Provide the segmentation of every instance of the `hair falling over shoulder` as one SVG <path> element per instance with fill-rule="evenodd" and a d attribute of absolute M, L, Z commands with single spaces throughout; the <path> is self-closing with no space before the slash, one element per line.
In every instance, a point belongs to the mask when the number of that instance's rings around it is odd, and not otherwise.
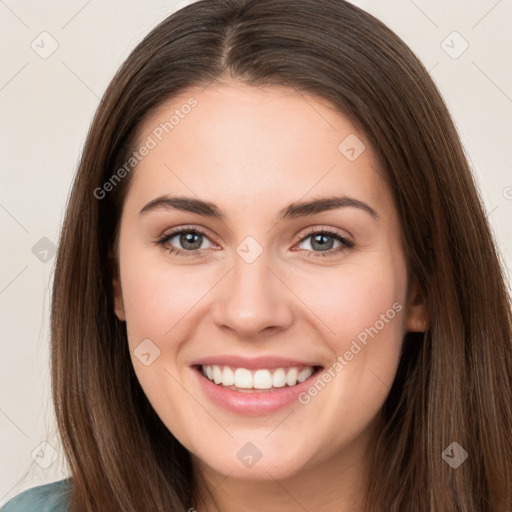
<path fill-rule="evenodd" d="M 501 263 L 462 145 L 448 111 L 428 72 L 407 46 L 378 19 L 343 0 L 202 0 L 186 6 L 165 19 L 134 49 L 108 86 L 93 120 L 70 194 L 57 255 L 51 307 L 52 392 L 58 425 L 72 477 L 71 512 L 142 512 L 187 511 L 198 489 L 189 454 L 156 415 L 140 387 L 131 364 L 125 325 L 114 316 L 110 254 L 115 251 L 121 210 L 131 175 L 102 200 L 93 194 L 128 159 L 142 120 L 168 99 L 194 85 L 205 84 L 229 76 L 253 85 L 283 85 L 326 99 L 363 130 L 374 147 L 399 213 L 410 278 L 417 284 L 427 305 L 430 322 L 428 332 L 406 334 L 398 375 L 380 415 L 380 431 L 372 446 L 373 461 L 367 475 L 366 511 L 401 512 L 500 512 L 512 510 L 512 359 L 510 302 Z M 442 452 L 454 441 L 468 452 L 468 459 L 455 470 L 443 460 Z"/>

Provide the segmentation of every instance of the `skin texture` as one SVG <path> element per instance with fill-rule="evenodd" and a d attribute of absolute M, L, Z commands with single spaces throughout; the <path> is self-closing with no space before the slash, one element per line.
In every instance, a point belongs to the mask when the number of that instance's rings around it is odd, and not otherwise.
<path fill-rule="evenodd" d="M 192 88 L 169 101 L 143 123 L 140 132 L 140 143 L 192 95 L 199 103 L 137 166 L 126 198 L 121 219 L 118 277 L 114 278 L 116 316 L 126 324 L 133 364 L 142 388 L 162 421 L 191 453 L 196 468 L 203 476 L 224 511 L 261 510 L 358 511 L 362 475 L 367 463 L 366 446 L 396 373 L 403 336 L 408 331 L 424 331 L 426 324 L 424 308 L 408 278 L 397 212 L 367 140 L 349 121 L 324 100 L 279 87 L 255 87 L 229 81 L 204 88 Z M 205 396 L 190 365 L 201 357 L 228 354 L 247 356 L 276 355 L 314 362 L 328 368 L 349 349 L 356 336 L 376 322 L 395 303 L 402 308 L 308 404 L 295 403 L 274 413 L 249 417 L 222 409 Z M 359 208 L 345 207 L 278 223 L 276 214 L 291 203 L 332 196 L 350 196 L 369 204 L 379 215 L 378 220 Z M 193 197 L 215 203 L 228 215 L 224 221 L 171 209 L 138 214 L 147 203 L 163 194 Z M 196 227 L 206 232 L 200 252 L 188 257 L 171 254 L 155 242 L 173 229 L 184 226 Z M 328 227 L 354 243 L 356 247 L 337 250 L 342 243 L 330 238 L 331 255 L 324 258 L 308 232 Z M 349 134 L 355 134 L 367 148 L 352 162 L 337 147 Z M 159 356 L 147 367 L 133 353 L 142 340 L 149 339 L 161 350 Z M 264 250 L 250 265 L 235 250 L 250 235 Z M 253 467 L 246 467 L 235 454 L 249 441 L 264 455 Z M 186 252 L 179 235 L 165 244 Z M 208 499 L 207 510 L 217 510 Z"/>

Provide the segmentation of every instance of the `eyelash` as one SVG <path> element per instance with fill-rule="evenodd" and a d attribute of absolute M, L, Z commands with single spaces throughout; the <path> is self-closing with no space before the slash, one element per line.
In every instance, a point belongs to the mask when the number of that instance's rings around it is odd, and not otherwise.
<path fill-rule="evenodd" d="M 347 249 L 352 249 L 356 246 L 353 242 L 340 235 L 335 231 L 329 228 L 315 229 L 313 228 L 304 236 L 298 241 L 301 243 L 314 235 L 326 235 L 335 239 L 342 243 L 343 245 L 335 249 L 330 249 L 326 251 L 307 251 L 315 254 L 315 257 L 328 257 L 334 254 Z M 174 254 L 180 257 L 192 257 L 202 250 L 185 251 L 171 247 L 167 247 L 165 244 L 171 239 L 180 234 L 193 234 L 200 235 L 208 239 L 209 239 L 207 234 L 198 228 L 183 227 L 164 235 L 156 241 L 156 244 L 162 246 L 163 249 L 172 254 Z"/>

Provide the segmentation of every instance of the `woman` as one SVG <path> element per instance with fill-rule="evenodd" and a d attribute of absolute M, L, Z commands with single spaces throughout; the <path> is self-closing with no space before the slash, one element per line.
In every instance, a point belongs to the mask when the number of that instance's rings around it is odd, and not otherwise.
<path fill-rule="evenodd" d="M 368 13 L 340 0 L 211 0 L 196 2 L 167 18 L 134 50 L 110 84 L 93 121 L 70 198 L 58 251 L 52 302 L 52 384 L 57 420 L 72 477 L 22 494 L 3 509 L 7 512 L 47 506 L 53 510 L 92 511 L 236 510 L 437 511 L 504 511 L 512 508 L 511 322 L 509 301 L 497 252 L 461 144 L 445 105 L 424 67 L 398 37 Z"/>

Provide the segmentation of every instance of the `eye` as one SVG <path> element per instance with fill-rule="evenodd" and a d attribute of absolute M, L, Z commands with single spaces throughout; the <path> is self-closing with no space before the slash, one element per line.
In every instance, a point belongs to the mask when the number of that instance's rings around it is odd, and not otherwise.
<path fill-rule="evenodd" d="M 166 234 L 156 241 L 157 244 L 161 246 L 170 253 L 186 257 L 197 255 L 197 253 L 204 249 L 203 242 L 208 239 L 205 233 L 198 229 L 197 228 L 183 227 Z M 177 243 L 181 245 L 185 250 L 182 250 L 171 245 L 169 247 L 169 242 L 175 238 L 177 238 Z"/>
<path fill-rule="evenodd" d="M 203 243 L 209 239 L 205 233 L 198 228 L 188 227 L 182 227 L 164 235 L 156 241 L 156 244 L 162 246 L 167 252 L 179 256 L 187 257 L 194 256 L 206 248 Z M 311 249 L 306 248 L 309 258 L 311 255 L 321 257 L 332 256 L 344 250 L 351 249 L 355 247 L 354 243 L 334 230 L 327 228 L 320 229 L 316 228 L 309 231 L 300 241 L 301 244 L 310 239 L 309 245 Z M 169 243 L 176 238 L 176 243 L 180 244 L 183 250 Z M 339 246 L 333 249 L 334 242 L 338 242 Z"/>
<path fill-rule="evenodd" d="M 332 256 L 344 250 L 354 248 L 355 244 L 351 241 L 337 232 L 328 228 L 321 229 L 314 229 L 308 232 L 306 236 L 301 239 L 301 243 L 310 239 L 309 245 L 311 248 L 310 252 L 314 257 L 318 256 L 323 257 Z M 336 241 L 340 244 L 337 248 L 333 248 L 333 246 Z"/>

